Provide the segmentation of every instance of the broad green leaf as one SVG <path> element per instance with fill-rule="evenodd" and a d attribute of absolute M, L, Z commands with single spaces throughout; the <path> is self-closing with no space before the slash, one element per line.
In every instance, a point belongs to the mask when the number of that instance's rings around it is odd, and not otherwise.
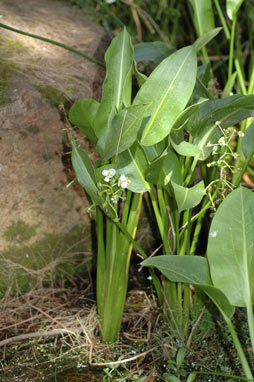
<path fill-rule="evenodd" d="M 221 129 L 217 126 L 216 122 L 219 121 L 222 128 L 225 128 L 236 124 L 249 117 L 254 117 L 254 95 L 247 95 L 240 96 L 236 95 L 222 99 L 211 100 L 201 103 L 198 109 L 190 118 L 188 122 L 188 131 L 195 137 L 193 142 L 202 152 L 200 159 L 203 160 L 207 158 L 213 149 L 208 144 L 209 142 L 215 144 L 222 135 Z"/>
<path fill-rule="evenodd" d="M 229 318 L 233 317 L 234 311 L 234 307 L 230 302 L 226 295 L 219 289 L 212 285 L 195 285 L 200 289 L 210 298 L 220 311 L 221 313 Z"/>
<path fill-rule="evenodd" d="M 93 123 L 95 116 L 100 104 L 96 100 L 92 99 L 84 98 L 85 99 L 80 99 L 75 102 L 72 106 L 69 112 L 69 118 L 70 122 L 78 127 L 80 131 L 88 137 L 91 141 L 95 143 L 97 142 L 97 138 L 93 129 Z"/>
<path fill-rule="evenodd" d="M 229 302 L 224 293 L 212 285 L 210 275 L 208 263 L 207 259 L 199 256 L 189 256 L 167 255 L 163 256 L 157 256 L 144 260 L 141 264 L 142 266 L 155 267 L 166 277 L 171 281 L 176 282 L 181 282 L 194 285 L 205 292 L 211 299 L 222 313 L 229 318 L 234 314 L 234 307 Z"/>
<path fill-rule="evenodd" d="M 201 154 L 202 153 L 200 149 L 196 146 L 184 140 L 184 131 L 180 131 L 175 133 L 171 132 L 169 139 L 169 140 L 172 145 L 174 149 L 179 155 L 188 156 L 192 156 L 194 157 Z"/>
<path fill-rule="evenodd" d="M 72 142 L 72 162 L 75 173 L 78 181 L 84 188 L 88 194 L 95 203 L 100 204 L 100 200 L 98 196 L 98 192 L 95 175 L 91 162 L 89 158 L 85 152 L 79 148 L 77 146 L 73 140 Z"/>
<path fill-rule="evenodd" d="M 145 111 L 149 105 L 135 105 L 128 108 L 122 110 L 117 114 L 113 120 L 110 128 L 106 130 L 104 134 L 100 138 L 97 144 L 96 149 L 100 156 L 104 159 L 108 159 L 126 150 L 135 142 L 142 120 L 143 115 Z"/>
<path fill-rule="evenodd" d="M 244 0 L 227 0 L 226 5 L 226 9 L 228 17 L 232 20 L 234 20 L 236 17 L 238 11 Z"/>
<path fill-rule="evenodd" d="M 164 42 L 160 41 L 155 41 L 153 42 L 145 42 L 134 45 L 134 58 L 136 62 L 143 61 L 156 61 L 160 62 L 174 52 L 174 49 L 168 44 Z"/>
<path fill-rule="evenodd" d="M 118 158 L 118 162 L 117 169 L 118 174 L 123 174 L 131 181 L 128 186 L 131 191 L 139 193 L 147 191 L 150 189 L 150 185 L 146 181 L 144 177 L 146 166 L 148 165 L 146 157 L 142 149 L 138 143 L 133 143 L 132 147 L 123 152 L 119 154 Z"/>
<path fill-rule="evenodd" d="M 199 105 L 197 104 L 196 104 L 188 107 L 180 113 L 172 127 L 172 133 L 173 131 L 173 130 L 177 130 L 181 128 L 195 111 L 198 109 Z"/>
<path fill-rule="evenodd" d="M 210 266 L 211 275 L 214 286 L 221 290 L 225 294 L 232 305 L 237 306 L 246 306 L 249 302 L 254 303 L 254 207 L 254 193 L 246 188 L 240 187 L 227 196 L 218 209 L 214 217 L 210 228 L 207 253 Z"/>
<path fill-rule="evenodd" d="M 165 139 L 156 144 L 151 146 L 143 146 L 143 149 L 147 158 L 150 163 L 156 159 L 158 159 L 165 151 L 165 153 L 167 152 L 168 144 L 167 139 Z"/>
<path fill-rule="evenodd" d="M 199 37 L 211 30 L 214 29 L 214 16 L 212 6 L 212 1 L 210 0 L 188 0 L 192 7 L 193 11 L 193 13 L 194 23 L 197 34 Z"/>
<path fill-rule="evenodd" d="M 145 146 L 153 145 L 160 141 L 170 133 L 171 128 L 180 114 L 184 109 L 192 93 L 195 83 L 197 67 L 196 57 L 194 49 L 190 46 L 179 50 L 160 63 L 143 85 L 138 92 L 134 100 L 134 105 L 151 103 L 151 105 L 144 114 L 144 121 L 148 121 L 144 125 L 140 143 Z"/>
<path fill-rule="evenodd" d="M 201 181 L 191 188 L 186 188 L 173 182 L 171 182 L 174 190 L 175 197 L 177 204 L 179 212 L 192 208 L 199 204 L 203 197 L 205 192 L 204 183 L 205 182 Z"/>
<path fill-rule="evenodd" d="M 182 184 L 183 180 L 181 174 L 181 166 L 177 157 L 171 150 L 169 153 L 161 157 L 150 164 L 147 168 L 145 174 L 145 179 L 149 182 L 155 184 L 159 186 L 166 186 L 171 179 L 178 184 Z"/>
<path fill-rule="evenodd" d="M 204 33 L 197 39 L 193 45 L 196 51 L 198 51 L 207 44 L 224 28 L 221 27 L 217 27 L 219 28 L 216 28 L 209 30 L 205 33 Z"/>
<path fill-rule="evenodd" d="M 108 127 L 109 127 L 114 116 L 123 106 L 128 107 L 131 103 L 132 65 L 133 67 L 133 49 L 128 32 L 125 29 L 113 39 L 105 55 L 106 67 L 107 68 L 105 82 L 104 80 L 102 97 L 100 106 L 97 111 L 94 123 L 94 127 L 97 137 L 100 137 Z"/>
<path fill-rule="evenodd" d="M 254 153 L 254 123 L 252 122 L 246 131 L 244 136 L 242 139 L 242 151 L 246 159 Z"/>
<path fill-rule="evenodd" d="M 155 267 L 165 276 L 170 280 L 174 282 L 182 282 L 195 285 L 197 284 L 212 285 L 209 271 L 209 267 L 207 259 L 203 257 L 197 256 L 189 256 L 167 255 L 163 255 L 161 256 L 156 256 L 149 258 L 145 259 L 141 264 L 143 266 Z"/>

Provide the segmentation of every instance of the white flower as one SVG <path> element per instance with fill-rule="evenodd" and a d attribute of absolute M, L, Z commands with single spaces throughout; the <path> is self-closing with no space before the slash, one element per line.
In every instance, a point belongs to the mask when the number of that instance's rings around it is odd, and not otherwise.
<path fill-rule="evenodd" d="M 222 146 L 225 146 L 226 145 L 225 138 L 223 135 L 218 141 L 218 144 Z"/>
<path fill-rule="evenodd" d="M 106 0 L 106 3 L 108 4 L 112 4 L 117 1 L 115 0 Z"/>
<path fill-rule="evenodd" d="M 243 137 L 244 136 L 244 132 L 240 131 L 238 131 L 238 135 L 239 137 Z"/>
<path fill-rule="evenodd" d="M 103 170 L 102 172 L 102 174 L 105 178 L 104 179 L 105 182 L 109 182 L 110 178 L 112 178 L 116 173 L 115 169 L 111 169 L 107 170 Z"/>
<path fill-rule="evenodd" d="M 130 180 L 126 178 L 126 176 L 122 174 L 119 179 L 118 182 L 118 187 L 125 188 L 127 188 L 128 184 L 129 182 L 130 184 Z"/>
<path fill-rule="evenodd" d="M 111 197 L 111 201 L 114 203 L 117 203 L 119 199 L 120 198 L 116 195 L 114 195 Z"/>

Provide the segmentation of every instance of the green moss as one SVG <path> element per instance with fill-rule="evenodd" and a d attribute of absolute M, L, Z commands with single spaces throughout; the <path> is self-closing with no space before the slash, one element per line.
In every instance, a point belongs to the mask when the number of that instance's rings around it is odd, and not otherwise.
<path fill-rule="evenodd" d="M 46 235 L 29 247 L 26 245 L 17 244 L 13 245 L 6 250 L 0 251 L 0 299 L 9 287 L 13 295 L 18 291 L 22 293 L 27 291 L 40 280 L 44 286 L 51 286 L 61 282 L 81 278 L 91 267 L 92 262 L 91 249 L 91 243 L 89 235 L 85 230 L 85 226 L 76 226 L 66 234 L 59 235 L 51 234 Z"/>
<path fill-rule="evenodd" d="M 5 96 L 5 93 L 8 88 L 10 85 L 10 80 L 13 74 L 16 67 L 14 64 L 8 64 L 0 61 L 0 105 L 2 105 L 11 101 L 11 100 L 9 97 Z"/>
<path fill-rule="evenodd" d="M 30 125 L 27 129 L 29 133 L 36 134 L 38 134 L 40 132 L 40 128 L 36 125 Z"/>
<path fill-rule="evenodd" d="M 28 52 L 29 48 L 19 41 L 8 38 L 4 36 L 0 36 L 0 54 L 1 58 L 0 63 L 0 106 L 11 101 L 11 99 L 4 94 L 8 88 L 10 84 L 10 80 L 14 73 L 20 70 L 19 66 L 14 62 L 8 61 L 3 60 L 2 57 L 9 57 L 15 54 L 19 54 L 22 52 Z"/>
<path fill-rule="evenodd" d="M 57 107 L 61 104 L 65 104 L 68 100 L 65 94 L 60 91 L 57 89 L 49 85 L 48 85 L 44 87 L 39 85 L 35 85 L 35 87 L 43 97 L 47 99 L 50 104 L 55 107 Z"/>
<path fill-rule="evenodd" d="M 22 243 L 30 239 L 34 236 L 36 235 L 36 230 L 38 226 L 31 225 L 27 224 L 21 220 L 15 222 L 13 220 L 3 235 L 6 241 L 13 242 Z"/>
<path fill-rule="evenodd" d="M 49 154 L 43 154 L 42 157 L 45 162 L 47 162 L 53 158 L 53 155 Z"/>
<path fill-rule="evenodd" d="M 22 139 L 23 137 L 23 139 L 27 138 L 28 134 L 26 131 L 22 130 L 19 132 L 19 133 Z"/>
<path fill-rule="evenodd" d="M 11 55 L 23 53 L 27 53 L 29 51 L 29 47 L 27 46 L 22 42 L 18 40 L 9 38 L 5 36 L 1 36 L 1 39 L 0 44 L 2 49 L 4 50 L 5 54 Z"/>

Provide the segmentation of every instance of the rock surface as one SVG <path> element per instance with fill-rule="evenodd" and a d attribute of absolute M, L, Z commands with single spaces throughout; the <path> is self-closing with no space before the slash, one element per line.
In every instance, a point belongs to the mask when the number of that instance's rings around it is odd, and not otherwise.
<path fill-rule="evenodd" d="M 64 139 L 66 126 L 56 106 L 60 103 L 70 104 L 74 100 L 81 97 L 98 98 L 105 71 L 98 66 L 73 53 L 47 43 L 1 29 L 0 34 L 0 95 L 0 183 L 1 187 L 0 198 L 0 250 L 6 259 L 11 247 L 14 255 L 15 247 L 28 248 L 49 235 L 68 235 L 70 231 L 77 231 L 86 224 L 85 233 L 83 227 L 80 232 L 89 237 L 89 223 L 84 214 L 86 202 L 82 189 L 77 186 L 65 188 L 74 175 L 66 165 L 69 155 L 63 152 L 68 148 Z M 103 61 L 103 55 L 107 47 L 108 41 L 103 29 L 94 23 L 91 16 L 61 1 L 51 0 L 27 0 L 23 2 L 4 0 L 1 4 L 1 22 L 13 27 L 52 39 L 82 50 L 89 55 Z M 13 255 L 14 262 L 21 262 Z M 21 263 L 28 265 L 24 258 Z"/>

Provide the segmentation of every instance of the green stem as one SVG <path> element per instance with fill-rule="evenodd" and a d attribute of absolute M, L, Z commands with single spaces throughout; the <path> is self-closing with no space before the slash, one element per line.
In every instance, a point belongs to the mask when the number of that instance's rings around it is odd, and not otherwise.
<path fill-rule="evenodd" d="M 252 66 L 251 74 L 248 88 L 248 94 L 253 94 L 254 90 L 254 66 Z"/>
<path fill-rule="evenodd" d="M 241 163 L 242 165 L 241 170 L 239 174 L 237 174 L 237 177 L 233 177 L 233 179 L 232 181 L 235 187 L 238 187 L 240 184 L 243 176 L 246 170 L 253 155 L 253 151 L 245 161 Z M 240 164 L 237 161 L 236 166 Z"/>
<path fill-rule="evenodd" d="M 238 77 L 241 90 L 243 95 L 247 95 L 247 91 L 244 81 L 243 73 L 242 72 L 238 58 L 236 58 L 235 61 L 235 65 Z"/>
<path fill-rule="evenodd" d="M 253 381 L 253 377 L 248 363 L 243 350 L 240 342 L 236 332 L 232 323 L 230 319 L 225 315 L 222 313 L 224 318 L 227 324 L 229 329 L 234 343 L 235 349 L 236 349 L 241 363 L 245 374 L 247 378 Z"/>
<path fill-rule="evenodd" d="M 162 218 L 159 210 L 158 205 L 156 198 L 152 189 L 151 190 L 150 188 L 149 193 L 151 200 L 157 223 L 159 230 L 163 243 L 164 248 L 167 249 L 169 254 L 168 242 L 167 241 L 167 237 L 165 238 L 164 230 L 164 226 Z"/>
<path fill-rule="evenodd" d="M 122 223 L 118 221 L 114 221 L 114 223 L 121 231 L 129 241 L 129 242 L 133 244 L 133 245 L 139 253 L 145 260 L 148 256 L 144 251 L 142 248 L 131 235 L 127 230 Z M 154 285 L 155 287 L 159 302 L 160 305 L 162 305 L 163 299 L 163 294 L 161 285 L 160 280 L 154 271 L 154 270 L 149 268 L 150 275 L 152 276 Z"/>
<path fill-rule="evenodd" d="M 199 159 L 200 155 L 198 153 L 198 155 L 194 157 L 191 167 L 189 171 L 189 173 L 184 182 L 184 185 L 187 186 L 188 186 L 190 181 L 193 176 L 195 168 Z"/>
<path fill-rule="evenodd" d="M 254 353 L 254 326 L 253 311 L 251 298 L 248 302 L 247 307 L 247 312 L 248 322 L 249 330 L 251 341 L 253 353 Z"/>
<path fill-rule="evenodd" d="M 30 37 L 44 41 L 63 48 L 81 56 L 85 58 L 91 62 L 95 63 L 100 66 L 104 68 L 105 68 L 105 65 L 99 61 L 91 57 L 85 53 L 80 51 L 76 49 L 56 41 L 40 36 L 26 32 L 22 31 L 4 24 L 0 23 L 0 27 L 11 31 L 17 33 Z"/>
<path fill-rule="evenodd" d="M 98 208 L 97 207 L 96 215 L 97 237 L 97 265 L 96 288 L 96 293 L 97 307 L 99 316 L 103 315 L 102 314 L 105 289 L 105 277 L 104 279 L 105 271 L 105 252 L 104 235 L 104 231 L 103 227 L 104 223 L 103 215 L 102 211 Z"/>
<path fill-rule="evenodd" d="M 214 0 L 215 6 L 217 10 L 221 23 L 223 27 L 224 32 L 227 39 L 228 41 L 230 38 L 230 33 L 224 16 L 222 10 L 218 1 L 219 0 Z"/>
<path fill-rule="evenodd" d="M 233 21 L 232 26 L 230 40 L 229 60 L 228 67 L 228 81 L 231 78 L 233 69 L 233 65 L 234 51 L 234 41 L 235 37 L 236 23 L 236 16 Z"/>

